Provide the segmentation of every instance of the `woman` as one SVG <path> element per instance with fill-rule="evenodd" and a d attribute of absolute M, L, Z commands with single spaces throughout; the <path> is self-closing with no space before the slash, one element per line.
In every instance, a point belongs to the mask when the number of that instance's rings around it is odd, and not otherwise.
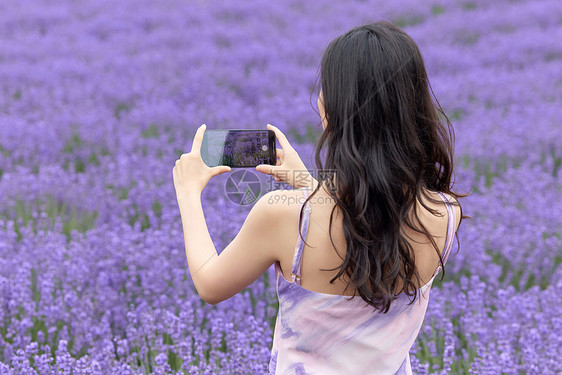
<path fill-rule="evenodd" d="M 397 27 L 385 21 L 355 28 L 331 42 L 324 54 L 321 66 L 321 88 L 318 105 L 324 131 L 316 146 L 316 163 L 319 171 L 334 171 L 315 179 L 296 180 L 293 172 L 307 169 L 282 132 L 274 126 L 267 127 L 275 132 L 282 149 L 276 166 L 261 165 L 256 169 L 298 189 L 269 192 L 254 205 L 239 234 L 218 257 L 207 230 L 200 200 L 201 192 L 211 177 L 231 169 L 225 166 L 209 168 L 201 161 L 199 150 L 205 127 L 200 127 L 195 136 L 192 151 L 178 159 L 173 174 L 183 225 L 188 263 L 194 283 L 201 297 L 212 305 L 231 297 L 255 281 L 274 263 L 276 272 L 279 308 L 269 369 L 271 374 L 411 374 L 408 352 L 422 325 L 433 280 L 444 266 L 463 215 L 456 198 L 463 197 L 451 191 L 453 160 L 453 131 L 438 102 L 434 105 L 429 92 L 430 88 L 422 57 L 414 41 Z M 321 160 L 321 151 L 325 152 L 325 165 Z M 314 188 L 309 197 L 307 184 Z M 438 113 L 447 121 L 445 126 Z"/>

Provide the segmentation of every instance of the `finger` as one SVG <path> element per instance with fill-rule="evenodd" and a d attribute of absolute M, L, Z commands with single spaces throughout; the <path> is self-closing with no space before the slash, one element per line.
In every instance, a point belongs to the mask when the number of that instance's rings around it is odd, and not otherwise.
<path fill-rule="evenodd" d="M 282 165 L 284 161 L 284 153 L 282 149 L 276 149 L 276 166 Z"/>
<path fill-rule="evenodd" d="M 290 149 L 292 148 L 289 142 L 284 134 L 276 127 L 268 123 L 267 127 L 275 133 L 277 140 L 278 138 L 279 143 L 284 150 Z"/>
<path fill-rule="evenodd" d="M 193 153 L 199 154 L 200 152 L 201 146 L 203 139 L 204 133 L 206 129 L 206 125 L 202 124 L 197 130 L 193 140 L 191 151 Z"/>
<path fill-rule="evenodd" d="M 261 165 L 256 166 L 256 170 L 259 172 L 270 175 L 275 175 L 276 173 L 276 166 L 268 165 L 261 164 Z"/>
<path fill-rule="evenodd" d="M 231 171 L 231 168 L 228 166 L 219 166 L 215 167 L 212 167 L 211 169 L 211 173 L 213 177 Z"/>

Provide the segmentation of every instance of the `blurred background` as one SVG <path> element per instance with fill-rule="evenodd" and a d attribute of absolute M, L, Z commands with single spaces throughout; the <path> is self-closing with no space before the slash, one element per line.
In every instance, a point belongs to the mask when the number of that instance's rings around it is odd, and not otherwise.
<path fill-rule="evenodd" d="M 173 162 L 189 149 L 196 127 L 205 122 L 208 128 L 264 128 L 268 122 L 282 129 L 310 169 L 314 169 L 313 148 L 322 129 L 316 106 L 317 92 L 313 89 L 323 51 L 331 40 L 357 25 L 387 19 L 403 29 L 417 42 L 424 58 L 433 92 L 453 124 L 456 134 L 455 191 L 471 193 L 462 206 L 470 217 L 459 229 L 460 245 L 448 259 L 444 281 L 435 280 L 424 326 L 411 352 L 414 374 L 554 374 L 562 372 L 557 354 L 561 345 L 562 239 L 562 172 L 562 3 L 558 1 L 503 0 L 355 1 L 250 0 L 241 2 L 201 1 L 32 1 L 0 2 L 0 373 L 123 374 L 266 374 L 277 307 L 273 268 L 242 293 L 215 306 L 205 304 L 196 293 L 188 273 L 179 214 L 172 179 Z M 211 180 L 203 195 L 208 226 L 219 253 L 235 237 L 251 207 L 227 200 L 224 187 L 227 174 Z"/>

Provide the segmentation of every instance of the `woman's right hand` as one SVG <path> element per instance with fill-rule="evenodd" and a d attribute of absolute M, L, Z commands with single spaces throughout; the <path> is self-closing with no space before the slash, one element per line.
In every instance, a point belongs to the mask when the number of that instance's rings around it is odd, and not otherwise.
<path fill-rule="evenodd" d="M 292 147 L 283 133 L 275 126 L 268 124 L 267 129 L 274 131 L 279 144 L 283 149 L 276 148 L 277 162 L 275 166 L 263 164 L 257 166 L 256 170 L 265 174 L 272 175 L 277 182 L 284 182 L 297 189 L 304 187 L 315 188 L 317 182 L 309 172 L 296 151 Z"/>

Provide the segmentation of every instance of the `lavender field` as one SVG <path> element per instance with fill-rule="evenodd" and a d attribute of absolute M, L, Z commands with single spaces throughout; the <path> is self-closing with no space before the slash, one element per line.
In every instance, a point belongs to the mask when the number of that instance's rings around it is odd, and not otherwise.
<path fill-rule="evenodd" d="M 283 130 L 312 170 L 314 142 L 322 130 L 312 89 L 322 54 L 329 41 L 356 25 L 387 19 L 401 27 L 419 44 L 435 94 L 456 130 L 456 191 L 472 193 L 464 201 L 465 213 L 473 218 L 464 221 L 459 233 L 461 248 L 450 255 L 443 281 L 434 281 L 426 320 L 410 354 L 415 374 L 562 374 L 562 265 L 562 2 L 534 0 L 323 1 L 281 0 L 220 1 L 216 0 L 110 1 L 0 1 L 0 374 L 266 374 L 277 307 L 273 268 L 240 294 L 214 306 L 202 302 L 193 286 L 186 261 L 181 224 L 172 178 L 173 162 L 189 149 L 196 127 L 264 129 L 269 122 Z M 202 196 L 209 229 L 219 253 L 235 237 L 251 207 L 232 203 L 224 192 L 227 173 L 211 180 Z M 271 180 L 262 176 L 264 192 Z"/>

